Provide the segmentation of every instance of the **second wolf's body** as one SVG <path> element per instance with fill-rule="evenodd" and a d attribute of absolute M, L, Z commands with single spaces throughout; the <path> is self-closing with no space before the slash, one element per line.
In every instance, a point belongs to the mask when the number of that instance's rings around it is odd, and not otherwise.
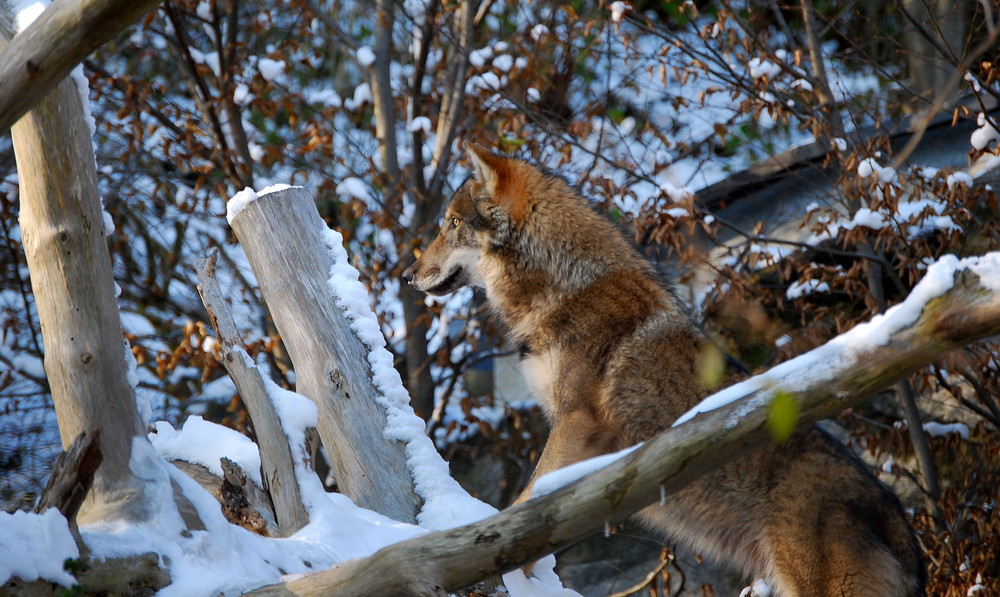
<path fill-rule="evenodd" d="M 541 475 L 579 460 L 631 446 L 664 430 L 705 395 L 698 369 L 704 339 L 675 296 L 661 284 L 655 271 L 606 218 L 597 213 L 561 179 L 523 161 L 501 157 L 475 147 L 470 151 L 477 171 L 450 201 L 442 232 L 404 275 L 416 288 L 439 295 L 466 285 L 484 288 L 492 309 L 525 355 L 522 365 L 530 386 L 553 427 L 528 488 L 519 501 L 530 495 L 530 486 Z M 666 505 L 646 508 L 637 517 L 702 554 L 728 562 L 750 574 L 769 579 L 780 596 L 923 595 L 925 574 L 918 544 L 896 497 L 872 476 L 844 447 L 815 427 L 798 433 L 784 444 L 755 451 L 707 475 L 667 500 Z"/>

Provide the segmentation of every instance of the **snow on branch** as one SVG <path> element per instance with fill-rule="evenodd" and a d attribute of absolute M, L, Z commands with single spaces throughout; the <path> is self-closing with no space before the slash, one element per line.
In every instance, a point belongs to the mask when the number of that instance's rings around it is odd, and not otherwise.
<path fill-rule="evenodd" d="M 711 400 L 717 407 L 665 432 L 607 466 L 552 493 L 521 504 L 482 521 L 392 544 L 367 558 L 348 561 L 335 568 L 249 593 L 256 595 L 367 595 L 376 594 L 443 595 L 496 573 L 513 569 L 574 542 L 610 522 L 615 522 L 667 496 L 681 490 L 692 481 L 740 455 L 773 440 L 767 423 L 772 399 L 780 392 L 792 397 L 799 409 L 799 426 L 815 422 L 863 400 L 955 348 L 1000 333 L 1000 252 L 962 261 L 948 256 L 929 270 L 927 277 L 901 305 L 815 350 L 737 386 L 735 401 Z"/>
<path fill-rule="evenodd" d="M 834 379 L 866 364 L 866 359 L 882 347 L 889 348 L 890 341 L 895 335 L 918 322 L 932 302 L 954 289 L 957 278 L 971 274 L 976 276 L 983 288 L 993 293 L 1000 292 L 1000 253 L 990 253 L 981 257 L 973 257 L 960 260 L 952 255 L 945 256 L 929 267 L 926 274 L 904 301 L 869 321 L 859 325 L 829 341 L 824 345 L 777 366 L 765 373 L 729 387 L 707 398 L 676 420 L 675 426 L 694 418 L 697 414 L 718 408 L 735 400 L 753 394 L 770 396 L 779 391 L 795 393 L 817 384 L 818 379 Z M 734 426 L 739 420 L 733 420 L 728 423 Z M 765 389 L 772 390 L 767 394 L 760 394 Z M 905 351 L 907 346 L 898 347 Z"/>

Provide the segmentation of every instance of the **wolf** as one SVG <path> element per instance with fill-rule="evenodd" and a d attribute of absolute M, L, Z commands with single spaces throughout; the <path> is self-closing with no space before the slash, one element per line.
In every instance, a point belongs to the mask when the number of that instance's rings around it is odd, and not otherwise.
<path fill-rule="evenodd" d="M 416 289 L 439 296 L 466 286 L 484 289 L 491 310 L 514 344 L 521 347 L 523 371 L 552 428 L 528 487 L 516 501 L 525 501 L 538 477 L 580 460 L 618 450 L 646 440 L 664 430 L 708 393 L 700 381 L 699 362 L 705 338 L 674 293 L 662 283 L 655 269 L 609 219 L 600 214 L 561 177 L 524 160 L 498 155 L 476 145 L 467 145 L 475 171 L 450 199 L 439 234 L 401 276 Z M 780 445 L 754 451 L 702 478 L 659 505 L 648 507 L 636 515 L 642 522 L 703 555 L 729 563 L 746 574 L 769 580 L 775 594 L 783 597 L 924 596 L 926 573 L 919 544 L 897 497 L 877 480 L 851 452 L 817 427 L 809 427 Z"/>

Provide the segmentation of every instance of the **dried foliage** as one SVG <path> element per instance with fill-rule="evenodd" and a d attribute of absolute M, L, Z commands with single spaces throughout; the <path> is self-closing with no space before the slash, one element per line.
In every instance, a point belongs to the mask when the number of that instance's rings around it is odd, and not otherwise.
<path fill-rule="evenodd" d="M 220 279 L 239 308 L 250 353 L 290 387 L 295 379 L 225 220 L 225 200 L 239 189 L 280 182 L 309 186 L 327 223 L 341 231 L 369 289 L 399 369 L 438 444 L 455 462 L 500 462 L 497 482 L 476 490 L 500 506 L 514 498 L 538 454 L 545 429 L 536 409 L 511 407 L 476 389 L 476 374 L 503 351 L 481 300 L 466 293 L 446 302 L 425 300 L 399 284 L 399 275 L 435 228 L 443 200 L 465 175 L 462 141 L 470 139 L 558 170 L 632 234 L 646 253 L 682 284 L 707 331 L 749 371 L 768 367 L 808 350 L 895 304 L 908 294 L 933 259 L 995 251 L 999 240 L 997 194 L 962 172 L 970 162 L 978 173 L 999 153 L 997 114 L 986 109 L 1000 98 L 995 15 L 978 3 L 957 24 L 906 12 L 911 3 L 865 3 L 863 8 L 829 3 L 636 2 L 624 8 L 604 2 L 383 2 L 378 4 L 298 0 L 273 6 L 229 0 L 175 0 L 87 61 L 104 204 L 117 225 L 110 239 L 126 332 L 155 418 L 176 422 L 195 412 L 253 434 L 251 424 L 217 360 L 218 350 L 194 288 L 195 260 L 221 249 Z M 950 396 L 950 417 L 973 428 L 967 441 L 953 436 L 924 442 L 934 467 L 916 464 L 904 408 L 873 408 L 843 420 L 872 457 L 892 455 L 898 473 L 941 491 L 911 505 L 932 567 L 932 594 L 960 595 L 978 581 L 984 594 L 1000 592 L 996 562 L 1000 361 L 996 343 L 983 343 L 911 378 L 921 405 Z M 0 446 L 0 491 L 8 508 L 23 504 L 41 486 L 58 445 L 41 362 L 42 346 L 17 224 L 17 185 L 7 140 L 0 140 L 2 250 L 0 254 L 0 433 L 20 439 Z M 968 139 L 973 138 L 945 167 L 926 167 L 909 140 Z M 956 75 L 927 87 L 907 59 L 919 52 Z"/>

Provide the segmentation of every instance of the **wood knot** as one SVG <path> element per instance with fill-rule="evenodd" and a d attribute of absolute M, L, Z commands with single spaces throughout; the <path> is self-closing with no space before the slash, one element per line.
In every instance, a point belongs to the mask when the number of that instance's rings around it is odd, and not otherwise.
<path fill-rule="evenodd" d="M 335 367 L 329 372 L 329 378 L 336 388 L 337 390 L 341 391 L 346 399 L 350 399 L 350 395 L 345 388 L 345 378 L 339 368 Z"/>
<path fill-rule="evenodd" d="M 477 536 L 474 542 L 476 545 L 483 544 L 492 544 L 501 537 L 500 533 L 496 532 L 485 534 L 481 534 Z"/>
<path fill-rule="evenodd" d="M 85 353 L 81 356 L 81 360 L 84 364 L 88 364 L 90 363 L 92 359 L 92 355 L 89 353 Z"/>
<path fill-rule="evenodd" d="M 29 60 L 26 63 L 26 69 L 30 77 L 34 77 L 38 75 L 41 70 L 40 66 L 33 61 Z"/>

